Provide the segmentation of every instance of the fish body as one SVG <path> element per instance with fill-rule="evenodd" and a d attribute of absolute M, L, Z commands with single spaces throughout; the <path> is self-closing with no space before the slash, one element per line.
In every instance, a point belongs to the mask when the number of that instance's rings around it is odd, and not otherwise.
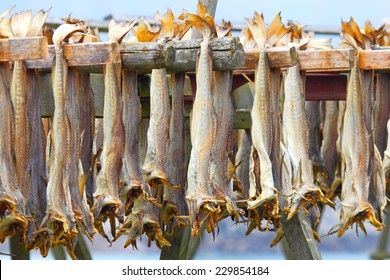
<path fill-rule="evenodd" d="M 34 70 L 29 70 L 27 73 L 28 87 L 29 91 L 27 97 L 28 122 L 30 125 L 31 136 L 30 145 L 30 154 L 29 158 L 30 162 L 30 185 L 31 183 L 28 202 L 29 214 L 33 219 L 29 224 L 29 228 L 27 236 L 29 245 L 33 243 L 33 232 L 37 231 L 46 214 L 46 189 L 47 185 L 46 166 L 44 155 L 44 136 L 39 101 L 38 72 Z"/>
<path fill-rule="evenodd" d="M 322 128 L 322 140 L 320 152 L 321 154 L 321 158 L 323 159 L 325 176 L 322 176 L 322 182 L 329 189 L 334 179 L 338 160 L 337 148 L 336 145 L 338 136 L 337 125 L 339 112 L 339 108 L 338 101 L 325 101 L 325 115 Z"/>
<path fill-rule="evenodd" d="M 104 124 L 104 131 L 103 150 L 101 156 L 101 169 L 96 179 L 96 189 L 94 193 L 94 203 L 92 210 L 94 213 L 96 223 L 100 223 L 107 220 L 107 218 L 113 219 L 118 218 L 119 222 L 123 222 L 123 207 L 118 192 L 121 164 L 121 160 L 124 141 L 124 134 L 121 113 L 121 91 L 120 86 L 121 68 L 120 63 L 113 63 L 104 65 L 104 74 L 105 88 L 103 120 Z"/>
<path fill-rule="evenodd" d="M 196 96 L 193 104 L 192 117 L 190 128 L 192 148 L 187 173 L 187 182 L 188 186 L 186 194 L 192 228 L 192 233 L 195 237 L 199 232 L 200 226 L 207 217 L 208 230 L 212 230 L 216 226 L 217 220 L 217 212 L 220 211 L 211 189 L 210 164 L 212 157 L 212 152 L 215 146 L 215 134 L 216 116 L 213 101 L 213 89 L 212 60 L 209 48 L 210 36 L 204 36 L 201 45 L 200 54 L 197 63 L 197 68 L 196 77 L 197 85 Z"/>
<path fill-rule="evenodd" d="M 332 202 L 326 199 L 320 188 L 314 184 L 311 163 L 308 152 L 309 146 L 309 137 L 307 127 L 307 121 L 304 106 L 304 98 L 302 82 L 300 74 L 299 65 L 297 64 L 288 68 L 285 80 L 285 97 L 283 113 L 283 142 L 289 154 L 293 168 L 293 182 L 294 195 L 291 202 L 291 211 L 288 217 L 290 218 L 303 206 L 310 206 L 315 205 L 318 201 L 333 206 Z"/>
<path fill-rule="evenodd" d="M 216 71 L 213 73 L 214 77 L 214 90 L 213 103 L 216 115 L 216 122 L 215 145 L 210 166 L 210 173 L 213 189 L 213 194 L 216 200 L 221 201 L 220 205 L 227 209 L 228 216 L 229 215 L 235 216 L 238 220 L 238 215 L 241 211 L 237 207 L 233 190 L 233 182 L 231 176 L 228 171 L 229 162 L 230 140 L 233 128 L 234 110 L 233 97 L 231 91 L 233 76 L 231 71 Z"/>
<path fill-rule="evenodd" d="M 185 73 L 180 73 L 178 74 L 171 74 L 170 85 L 172 100 L 169 134 L 169 143 L 168 170 L 170 181 L 175 185 L 181 188 L 178 190 L 164 189 L 163 199 L 164 203 L 163 216 L 163 221 L 166 226 L 166 234 L 168 235 L 173 234 L 174 229 L 177 227 L 185 227 L 187 223 L 177 218 L 177 216 L 185 216 L 188 212 L 185 200 L 185 185 L 184 150 L 185 143 L 184 134 L 184 122 L 185 118 L 184 113 L 184 95 Z"/>
<path fill-rule="evenodd" d="M 70 145 L 71 133 L 69 119 L 67 115 L 66 103 L 68 82 L 68 65 L 63 53 L 62 42 L 74 33 L 83 31 L 83 26 L 74 24 L 62 24 L 56 31 L 53 36 L 55 48 L 55 64 L 52 70 L 52 80 L 55 110 L 54 109 L 52 128 L 51 133 L 53 150 L 51 151 L 52 159 L 47 189 L 47 204 L 46 215 L 39 229 L 34 236 L 34 247 L 40 249 L 41 255 L 46 256 L 49 249 L 59 245 L 65 245 L 69 254 L 73 259 L 76 259 L 73 249 L 73 241 L 77 234 L 76 222 L 72 207 L 72 199 L 69 184 L 71 180 L 70 167 Z"/>
<path fill-rule="evenodd" d="M 123 71 L 122 92 L 122 99 L 123 103 L 122 120 L 124 125 L 125 139 L 122 171 L 124 171 L 124 177 L 122 181 L 123 186 L 120 192 L 122 201 L 125 206 L 125 214 L 129 215 L 132 207 L 135 200 L 141 197 L 144 193 L 148 196 L 151 196 L 150 186 L 144 181 L 140 164 L 139 147 L 139 133 L 140 111 L 140 104 L 138 96 L 137 83 L 137 74 L 133 71 Z"/>
<path fill-rule="evenodd" d="M 363 224 L 364 220 L 368 219 L 370 223 L 379 229 L 382 229 L 382 224 L 376 219 L 372 205 L 368 201 L 370 182 L 370 176 L 368 172 L 369 164 L 369 135 L 365 121 L 363 110 L 364 106 L 363 93 L 363 89 L 361 81 L 361 75 L 359 67 L 359 60 L 356 56 L 348 81 L 346 106 L 343 124 L 343 132 L 341 141 L 342 161 L 342 165 L 344 170 L 341 197 L 341 201 L 340 224 L 338 232 L 338 236 L 342 236 L 347 229 L 356 222 L 365 231 Z"/>
<path fill-rule="evenodd" d="M 148 141 L 147 151 L 145 161 L 143 165 L 144 178 L 147 183 L 152 186 L 161 184 L 165 187 L 176 189 L 170 182 L 167 173 L 169 128 L 170 116 L 170 101 L 168 88 L 166 68 L 160 69 L 153 69 L 151 74 L 150 111 L 151 113 L 147 137 Z"/>
<path fill-rule="evenodd" d="M 13 151 L 14 119 L 9 86 L 9 76 L 10 76 L 8 63 L 0 63 L 0 109 L 2 120 L 0 123 L 0 163 L 2 172 L 0 172 L 0 217 L 0 242 L 3 243 L 7 237 L 13 237 L 17 232 L 21 232 L 21 238 L 24 239 L 24 233 L 27 227 L 27 221 L 25 215 L 25 201 L 20 189 L 18 187 L 16 175 L 16 165 L 14 160 Z"/>

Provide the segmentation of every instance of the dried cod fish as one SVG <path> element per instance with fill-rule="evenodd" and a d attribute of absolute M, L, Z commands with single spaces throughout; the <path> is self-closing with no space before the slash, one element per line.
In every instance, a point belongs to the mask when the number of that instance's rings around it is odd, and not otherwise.
<path fill-rule="evenodd" d="M 159 219 L 159 210 L 156 202 L 161 203 L 163 186 L 172 187 L 166 173 L 166 162 L 167 144 L 163 137 L 168 137 L 166 129 L 169 128 L 169 96 L 167 92 L 166 70 L 159 71 L 160 70 L 152 70 L 151 85 L 151 115 L 150 122 L 147 134 L 147 149 L 143 169 L 143 179 L 139 163 L 138 137 L 131 142 L 127 141 L 125 144 L 125 156 L 124 163 L 127 170 L 125 168 L 125 186 L 122 191 L 122 196 L 126 201 L 126 212 L 127 216 L 123 225 L 118 230 L 116 239 L 125 233 L 128 237 L 125 247 L 131 244 L 136 247 L 136 241 L 137 237 L 145 233 L 148 237 L 149 247 L 153 240 L 159 248 L 170 245 L 170 243 L 164 239 Z M 136 73 L 132 72 L 127 72 L 123 78 L 123 90 L 129 92 L 123 96 L 124 106 L 124 112 L 125 133 L 138 133 L 138 128 L 140 121 L 139 102 L 137 94 Z M 160 30 L 154 30 L 146 20 L 138 24 L 138 28 L 136 34 L 137 40 L 141 42 L 155 41 L 160 34 Z M 163 112 L 168 104 L 168 120 L 165 119 L 167 112 Z M 164 136 L 159 133 L 166 131 Z M 137 156 L 131 158 L 131 154 Z M 134 120 L 129 120 L 131 116 Z M 162 108 L 158 108 L 160 104 Z"/>
<path fill-rule="evenodd" d="M 68 179 L 72 205 L 72 209 L 78 228 L 83 233 L 91 240 L 95 232 L 93 216 L 91 212 L 86 198 L 85 187 L 87 176 L 84 172 L 81 157 L 82 151 L 89 152 L 86 146 L 84 150 L 81 150 L 81 140 L 88 132 L 85 130 L 80 132 L 81 121 L 81 117 L 85 117 L 85 115 L 80 114 L 81 106 L 86 105 L 78 102 L 81 98 L 77 96 L 86 93 L 82 91 L 81 92 L 80 77 L 76 67 L 68 67 L 68 73 L 65 103 L 66 114 L 69 127 L 69 133 L 68 137 L 69 145 L 69 160 Z M 90 119 L 90 115 L 86 116 Z"/>
<path fill-rule="evenodd" d="M 53 88 L 55 108 L 51 133 L 53 144 L 53 158 L 47 188 L 47 206 L 46 215 L 39 230 L 34 237 L 34 248 L 39 248 L 42 256 L 47 256 L 49 248 L 52 248 L 58 245 L 65 245 L 69 254 L 73 259 L 77 259 L 73 252 L 73 241 L 77 234 L 76 223 L 72 207 L 72 202 L 70 190 L 70 176 L 69 172 L 70 158 L 70 133 L 69 120 L 67 116 L 66 100 L 67 96 L 67 84 L 68 70 L 67 63 L 63 54 L 62 43 L 64 40 L 73 34 L 83 32 L 85 26 L 73 24 L 63 24 L 54 32 L 53 39 L 56 54 L 55 63 L 52 71 L 53 75 Z"/>
<path fill-rule="evenodd" d="M 214 91 L 212 71 L 212 60 L 209 47 L 210 39 L 214 34 L 212 28 L 205 19 L 193 14 L 184 13 L 185 22 L 197 28 L 202 33 L 203 39 L 200 50 L 200 54 L 197 61 L 197 66 L 196 77 L 197 85 L 196 96 L 193 104 L 191 124 L 190 126 L 192 147 L 187 174 L 187 182 L 188 186 L 186 194 L 193 237 L 198 235 L 201 224 L 205 222 L 206 227 L 209 232 L 214 230 L 217 225 L 220 210 L 217 202 L 212 192 L 210 172 L 210 163 L 215 145 L 216 121 L 216 115 L 213 102 Z"/>
<path fill-rule="evenodd" d="M 348 82 L 346 109 L 344 117 L 343 132 L 341 141 L 343 181 L 341 196 L 341 203 L 340 224 L 338 230 L 338 236 L 342 236 L 347 229 L 355 223 L 359 225 L 363 232 L 367 233 L 363 223 L 366 219 L 379 230 L 383 229 L 382 212 L 386 204 L 384 172 L 380 155 L 374 143 L 375 138 L 368 135 L 373 130 L 372 123 L 372 80 L 372 72 L 364 75 L 359 68 L 359 57 L 355 55 L 353 66 L 351 69 Z M 357 51 L 361 48 L 371 48 L 372 43 L 364 33 L 363 35 L 352 17 L 349 22 L 342 22 L 342 36 L 343 40 L 340 45 L 352 47 Z"/>
<path fill-rule="evenodd" d="M 336 152 L 337 156 L 337 160 L 335 169 L 334 178 L 326 195 L 329 199 L 333 201 L 336 197 L 340 197 L 341 193 L 341 186 L 342 182 L 341 177 L 342 170 L 341 149 L 341 144 L 343 127 L 343 123 L 345 111 L 346 103 L 345 101 L 338 101 L 338 108 L 337 129 Z"/>
<path fill-rule="evenodd" d="M 104 125 L 104 132 L 103 149 L 101 157 L 101 169 L 96 179 L 96 189 L 94 193 L 94 204 L 92 208 L 95 219 L 95 226 L 101 235 L 106 236 L 103 229 L 102 223 L 110 218 L 111 229 L 111 233 L 115 238 L 115 216 L 121 224 L 123 221 L 123 206 L 119 197 L 118 191 L 121 166 L 121 159 L 123 151 L 124 135 L 122 119 L 121 90 L 121 63 L 112 63 L 104 65 L 104 80 L 105 84 L 104 107 L 103 117 Z M 117 24 L 112 20 L 110 23 L 108 37 L 109 41 L 120 42 L 123 38 L 131 29 L 134 25 L 135 21 Z"/>
<path fill-rule="evenodd" d="M 283 134 L 284 138 L 283 142 L 289 154 L 293 168 L 293 186 L 294 194 L 291 201 L 291 211 L 288 216 L 289 219 L 293 217 L 300 207 L 309 207 L 315 205 L 319 202 L 327 204 L 333 208 L 333 203 L 325 197 L 320 188 L 314 184 L 314 181 L 311 164 L 308 153 L 309 143 L 309 138 L 307 127 L 307 120 L 304 105 L 304 96 L 302 82 L 300 74 L 299 65 L 297 64 L 288 68 L 285 80 L 285 97 L 283 113 Z"/>
<path fill-rule="evenodd" d="M 139 147 L 138 147 L 140 115 L 140 106 L 138 97 L 137 82 L 137 74 L 133 71 L 125 71 L 123 74 L 122 92 L 123 108 L 123 119 L 125 134 L 125 146 L 123 162 L 123 168 L 125 173 L 124 182 L 124 186 L 121 191 L 122 200 L 125 204 L 125 209 L 126 219 L 123 225 L 119 227 L 116 236 L 116 240 L 119 236 L 127 234 L 128 237 L 124 247 L 131 245 L 136 248 L 136 241 L 137 237 L 145 233 L 148 237 L 149 245 L 155 240 L 158 247 L 170 244 L 163 238 L 158 217 L 158 207 L 151 202 L 152 192 L 151 188 L 144 180 L 142 174 L 139 157 Z"/>
<path fill-rule="evenodd" d="M 322 127 L 322 140 L 320 152 L 324 165 L 324 175 L 320 180 L 320 184 L 325 185 L 328 190 L 327 195 L 334 180 L 335 176 L 336 169 L 339 159 L 337 151 L 336 146 L 338 135 L 337 127 L 339 112 L 339 101 L 325 101 L 325 115 Z M 329 198 L 332 200 L 334 198 Z"/>
<path fill-rule="evenodd" d="M 185 144 L 184 137 L 184 95 L 185 73 L 171 74 L 169 82 L 170 91 L 172 98 L 172 102 L 170 118 L 169 131 L 167 167 L 167 172 L 171 183 L 180 189 L 174 190 L 164 187 L 163 194 L 163 204 L 161 218 L 164 225 L 164 231 L 166 236 L 179 235 L 181 230 L 188 225 L 181 218 L 188 214 L 187 205 L 185 201 L 185 181 L 184 158 L 184 148 Z M 176 40 L 180 40 L 189 28 L 180 18 L 175 21 L 172 11 L 169 8 L 163 18 L 157 14 L 155 19 L 161 22 L 161 28 L 162 36 Z M 179 243 L 181 239 L 180 236 L 174 236 L 170 239 L 175 242 Z M 179 231 L 175 231 L 177 227 Z"/>
<path fill-rule="evenodd" d="M 153 188 L 160 185 L 177 191 L 178 187 L 172 185 L 168 177 L 167 171 L 168 145 L 169 134 L 170 106 L 167 75 L 165 68 L 152 70 L 150 92 L 150 119 L 147 137 L 148 141 L 146 156 L 143 166 L 143 171 L 146 182 Z M 168 38 L 172 38 L 174 29 L 173 24 L 173 14 L 168 12 L 164 17 L 157 15 L 156 18 L 162 23 L 161 36 Z M 146 41 L 142 34 L 137 34 L 138 41 Z M 149 34 L 153 34 L 149 29 Z M 142 25 L 137 28 L 143 27 Z"/>
<path fill-rule="evenodd" d="M 243 129 L 237 129 L 237 141 L 238 145 L 237 150 L 235 157 L 235 162 L 238 166 L 235 168 L 235 173 L 239 182 L 235 182 L 240 190 L 234 191 L 238 194 L 236 196 L 238 200 L 246 199 L 249 195 L 249 164 L 250 154 L 252 143 L 250 137 L 250 132 Z"/>
<path fill-rule="evenodd" d="M 259 50 L 259 59 L 255 76 L 255 93 L 253 105 L 251 112 L 252 121 L 251 138 L 253 143 L 250 160 L 250 174 L 249 172 L 250 185 L 248 205 L 248 209 L 255 209 L 260 207 L 260 210 L 252 211 L 251 223 L 247 233 L 256 226 L 260 228 L 262 218 L 269 220 L 280 219 L 278 214 L 279 208 L 278 195 L 274 183 L 274 177 L 272 168 L 271 157 L 273 138 L 272 109 L 271 90 L 271 72 L 265 52 L 267 46 L 274 46 L 279 40 L 288 30 L 281 22 L 280 13 L 275 17 L 267 31 L 266 29 L 263 16 L 255 12 L 254 18 L 246 21 Z"/>
<path fill-rule="evenodd" d="M 28 87 L 29 91 L 27 95 L 27 108 L 31 134 L 30 141 L 30 181 L 31 185 L 28 199 L 29 215 L 33 220 L 29 223 L 29 227 L 27 234 L 28 244 L 33 244 L 33 239 L 34 235 L 32 233 L 39 229 L 40 226 L 46 213 L 46 191 L 47 185 L 46 166 L 44 154 L 44 135 L 41 117 L 41 114 L 39 102 L 39 80 L 38 71 L 34 70 L 29 70 L 27 73 Z"/>
<path fill-rule="evenodd" d="M 0 123 L 0 163 L 2 171 L 0 173 L 0 242 L 3 243 L 7 237 L 11 237 L 18 233 L 20 234 L 21 241 L 25 237 L 24 235 L 27 228 L 27 221 L 25 215 L 25 201 L 20 189 L 18 187 L 16 175 L 16 165 L 14 160 L 13 151 L 14 139 L 13 141 L 14 129 L 14 119 L 9 86 L 9 78 L 10 76 L 8 63 L 0 63 L 0 109 L 2 120 Z M 0 16 L 0 22 L 2 20 Z"/>
<path fill-rule="evenodd" d="M 356 222 L 365 232 L 363 221 L 368 219 L 370 223 L 379 229 L 383 226 L 375 217 L 374 210 L 368 200 L 370 180 L 368 172 L 369 158 L 369 140 L 370 140 L 364 119 L 361 81 L 358 58 L 355 58 L 354 65 L 351 70 L 348 83 L 346 109 L 344 117 L 343 134 L 341 145 L 342 145 L 343 175 L 343 182 L 341 196 L 341 203 L 340 224 L 338 234 L 341 237 L 347 229 Z"/>
<path fill-rule="evenodd" d="M 214 197 L 219 203 L 221 211 L 220 219 L 229 216 L 234 216 L 237 222 L 239 214 L 244 215 L 244 211 L 237 208 L 235 196 L 233 189 L 233 184 L 232 175 L 229 174 L 229 156 L 231 137 L 233 128 L 234 112 L 234 108 L 232 90 L 233 75 L 232 71 L 214 71 L 213 76 L 214 94 L 213 99 L 213 103 L 216 115 L 215 138 L 215 145 L 213 150 L 212 159 L 210 163 L 210 174 Z M 230 22 L 226 22 L 222 21 L 221 25 L 217 25 L 217 31 L 218 37 L 230 36 L 232 26 Z"/>
<path fill-rule="evenodd" d="M 375 143 L 381 156 L 383 154 L 385 149 L 388 136 L 386 128 L 386 124 L 390 117 L 390 99 L 389 95 L 390 91 L 390 78 L 389 74 L 385 73 L 381 73 L 376 75 L 376 87 L 374 109 L 374 119 L 375 139 Z"/>
<path fill-rule="evenodd" d="M 42 141 L 38 96 L 39 92 L 37 87 L 38 77 L 30 71 L 28 72 L 24 65 L 24 61 L 15 61 L 13 65 L 13 72 L 11 84 L 11 95 L 15 120 L 14 143 L 16 170 L 17 181 L 20 189 L 25 199 L 27 214 L 30 218 L 27 232 L 28 242 L 31 246 L 33 234 L 38 228 L 45 214 L 46 202 L 45 195 L 41 196 L 41 194 L 46 192 L 46 188 L 45 177 L 42 177 L 44 170 L 40 169 L 44 166 L 44 162 L 39 160 L 42 156 L 42 147 L 39 148 L 39 141 Z M 27 11 L 15 14 L 11 18 L 10 23 L 13 36 L 19 38 L 33 36 L 38 36 L 49 13 L 41 10 L 33 17 L 31 11 Z M 33 121 L 29 116 L 33 114 L 38 114 Z M 32 99 L 30 95 L 34 95 L 37 100 L 35 103 Z M 35 106 L 28 108 L 28 101 L 30 101 L 30 106 L 34 104 Z M 33 134 L 37 138 L 31 139 Z"/>

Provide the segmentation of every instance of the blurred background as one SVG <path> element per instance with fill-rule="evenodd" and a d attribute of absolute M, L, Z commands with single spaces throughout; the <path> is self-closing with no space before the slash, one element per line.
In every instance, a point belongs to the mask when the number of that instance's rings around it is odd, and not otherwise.
<path fill-rule="evenodd" d="M 223 19 L 231 21 L 234 27 L 245 27 L 245 18 L 252 17 L 254 11 L 263 12 L 266 23 L 270 22 L 276 14 L 280 11 L 284 22 L 291 20 L 305 25 L 307 30 L 316 30 L 316 36 L 325 36 L 333 38 L 333 46 L 337 47 L 339 39 L 340 20 L 349 20 L 351 15 L 361 27 L 368 18 L 376 28 L 385 23 L 390 24 L 390 17 L 387 0 L 372 0 L 368 2 L 330 0 L 326 1 L 311 1 L 307 0 L 285 1 L 218 0 L 215 18 L 217 23 Z M 169 6 L 175 15 L 180 14 L 184 9 L 190 12 L 196 12 L 197 0 L 167 0 L 121 1 L 117 0 L 103 1 L 77 1 L 73 0 L 61 1 L 39 0 L 41 1 L 25 0 L 11 1 L 5 0 L 0 1 L 0 11 L 4 11 L 15 4 L 14 12 L 32 9 L 34 13 L 40 9 L 51 9 L 47 22 L 59 22 L 61 17 L 67 17 L 70 13 L 72 17 L 103 24 L 107 24 L 107 19 L 113 18 L 119 21 L 141 17 L 152 18 L 157 11 L 164 13 Z M 235 224 L 229 218 L 220 223 L 220 230 L 213 241 L 212 234 L 206 234 L 201 238 L 200 246 L 195 255 L 195 259 L 285 259 L 285 253 L 281 244 L 271 249 L 269 245 L 274 236 L 273 232 L 265 232 L 253 231 L 249 236 L 245 236 L 246 224 Z M 353 230 L 349 230 L 341 239 L 334 235 L 327 235 L 333 226 L 337 225 L 339 218 L 339 212 L 327 207 L 322 215 L 319 231 L 322 241 L 318 245 L 324 259 L 370 259 L 370 254 L 375 251 L 379 241 L 380 234 L 367 225 L 368 234 L 366 237 L 360 230 L 359 235 Z M 93 259 L 159 259 L 160 251 L 154 244 L 148 249 L 147 244 L 147 237 L 138 242 L 138 251 L 131 248 L 123 248 L 124 238 L 118 240 L 110 246 L 102 237 L 96 235 L 94 243 L 86 242 Z M 4 244 L 0 244 L 0 252 L 9 253 L 9 244 L 7 240 Z M 30 254 L 32 259 L 43 259 L 36 250 Z M 11 258 L 7 256 L 0 256 L 2 260 Z M 53 255 L 49 253 L 48 259 L 54 259 Z"/>

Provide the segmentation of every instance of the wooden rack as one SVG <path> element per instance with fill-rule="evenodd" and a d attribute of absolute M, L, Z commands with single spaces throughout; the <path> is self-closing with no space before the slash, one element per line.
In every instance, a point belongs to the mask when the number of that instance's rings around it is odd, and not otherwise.
<path fill-rule="evenodd" d="M 97 117 L 101 117 L 103 110 L 103 93 L 102 65 L 109 63 L 122 63 L 124 69 L 135 70 L 139 72 L 138 86 L 143 105 L 143 117 L 148 117 L 147 98 L 142 98 L 148 95 L 149 89 L 149 80 L 147 75 L 142 75 L 156 68 L 166 68 L 168 72 L 187 72 L 191 82 L 187 87 L 185 100 L 186 116 L 188 116 L 195 93 L 195 78 L 194 73 L 201 40 L 190 40 L 188 41 L 172 41 L 164 43 L 125 43 L 119 44 L 114 42 L 102 43 L 74 44 L 65 44 L 63 50 L 69 66 L 77 67 L 82 71 L 87 71 L 95 73 L 91 78 L 91 84 L 95 94 L 95 111 Z M 284 68 L 299 63 L 302 71 L 306 71 L 306 100 L 314 100 L 345 99 L 346 79 L 345 73 L 349 71 L 353 58 L 356 54 L 354 50 L 344 49 L 301 51 L 297 51 L 293 48 L 271 48 L 266 51 L 271 67 L 276 68 Z M 25 66 L 29 69 L 37 69 L 40 73 L 41 110 L 43 117 L 50 117 L 54 108 L 53 96 L 51 86 L 51 75 L 48 73 L 53 65 L 55 54 L 53 46 L 48 46 L 46 37 L 34 37 L 22 39 L 0 39 L 0 62 L 25 60 Z M 258 59 L 258 50 L 244 50 L 237 38 L 211 39 L 211 47 L 214 70 L 234 70 L 234 89 L 240 88 L 246 81 L 240 73 L 244 72 L 252 78 Z M 309 240 L 312 235 L 307 218 L 301 213 L 288 223 L 285 230 L 292 230 L 296 239 L 296 244 L 289 244 L 297 250 L 296 257 L 317 259 L 321 257 L 313 240 Z M 361 70 L 369 70 L 388 71 L 390 67 L 390 50 L 371 50 L 359 52 Z M 247 94 L 235 93 L 234 97 L 237 105 L 234 123 L 235 128 L 249 129 L 251 125 L 249 110 L 251 106 L 251 98 L 248 94 L 248 90 L 244 90 Z"/>

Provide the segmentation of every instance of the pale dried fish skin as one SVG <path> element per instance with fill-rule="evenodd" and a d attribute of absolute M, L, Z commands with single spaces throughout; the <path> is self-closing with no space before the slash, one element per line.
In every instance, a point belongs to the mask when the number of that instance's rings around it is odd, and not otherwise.
<path fill-rule="evenodd" d="M 291 211 L 288 218 L 291 218 L 301 207 L 306 206 L 310 207 L 320 202 L 327 204 L 333 207 L 333 203 L 325 197 L 320 188 L 314 184 L 311 163 L 309 159 L 308 152 L 309 142 L 307 128 L 307 123 L 303 101 L 303 90 L 302 81 L 300 75 L 299 65 L 298 64 L 288 68 L 285 80 L 285 99 L 283 113 L 283 142 L 289 154 L 294 171 L 293 178 L 293 182 L 294 195 L 291 200 Z"/>
<path fill-rule="evenodd" d="M 252 121 L 251 136 L 253 147 L 252 156 L 250 160 L 250 185 L 248 205 L 249 210 L 260 206 L 266 211 L 266 215 L 271 218 L 278 218 L 278 200 L 274 185 L 271 159 L 270 158 L 272 142 L 272 130 L 270 104 L 270 70 L 265 51 L 260 51 L 258 65 L 256 70 L 255 87 L 255 94 L 253 106 L 251 112 Z M 254 156 L 256 152 L 257 156 Z"/>
<path fill-rule="evenodd" d="M 341 195 L 341 202 L 340 223 L 338 232 L 338 236 L 342 236 L 347 229 L 355 223 L 358 223 L 362 230 L 365 232 L 363 221 L 368 219 L 371 224 L 379 229 L 384 226 L 376 219 L 374 210 L 368 199 L 371 180 L 368 173 L 369 163 L 369 137 L 363 112 L 363 86 L 361 82 L 361 75 L 359 67 L 359 59 L 355 56 L 354 64 L 351 70 L 348 82 L 346 108 L 344 117 L 343 132 L 341 143 L 341 147 L 343 163 L 345 170 L 343 178 L 343 185 Z"/>
<path fill-rule="evenodd" d="M 21 232 L 21 238 L 24 239 L 24 233 L 27 227 L 27 221 L 25 217 L 25 203 L 24 198 L 18 186 L 16 178 L 16 167 L 12 153 L 13 137 L 13 113 L 9 88 L 9 72 L 7 63 L 0 63 L 0 112 L 3 120 L 0 123 L 0 163 L 2 172 L 0 172 L 0 242 L 3 243 L 7 237 L 14 236 L 17 232 Z"/>
<path fill-rule="evenodd" d="M 170 107 L 166 68 L 160 69 L 153 69 L 151 76 L 150 103 L 150 110 L 151 114 L 147 136 L 148 142 L 147 151 L 143 167 L 143 172 L 145 180 L 151 187 L 157 186 L 161 184 L 165 187 L 173 189 L 177 189 L 177 187 L 171 184 L 168 177 L 167 170 L 168 143 L 169 133 Z"/>
<path fill-rule="evenodd" d="M 121 199 L 124 205 L 125 215 L 129 215 L 135 201 L 144 195 L 151 196 L 151 191 L 149 185 L 146 184 L 143 178 L 142 173 L 139 154 L 139 134 L 140 112 L 140 104 L 138 96 L 137 83 L 137 75 L 135 71 L 124 71 L 122 79 L 122 99 L 123 103 L 122 120 L 124 125 L 125 141 L 124 145 L 123 164 L 122 169 L 123 173 L 123 177 L 121 182 L 122 186 L 120 192 Z"/>
<path fill-rule="evenodd" d="M 212 69 L 211 56 L 209 49 L 209 39 L 205 36 L 201 44 L 200 55 L 198 59 L 198 70 L 196 74 L 197 84 L 197 91 L 193 106 L 191 125 L 191 139 L 192 147 L 187 176 L 188 187 L 186 195 L 189 210 L 190 220 L 192 227 L 192 233 L 195 237 L 199 232 L 201 224 L 207 216 L 210 221 L 212 227 L 214 227 L 217 213 L 219 211 L 217 203 L 212 193 L 210 186 L 211 182 L 209 166 L 215 144 L 215 130 L 216 118 L 213 103 Z"/>
<path fill-rule="evenodd" d="M 100 223 L 107 220 L 107 218 L 113 219 L 114 215 L 122 224 L 123 220 L 123 206 L 118 193 L 121 165 L 121 159 L 124 141 L 124 137 L 123 126 L 121 116 L 120 77 L 121 72 L 120 68 L 120 64 L 106 64 L 104 76 L 105 85 L 104 108 L 103 118 L 104 126 L 104 132 L 103 149 L 101 157 L 101 169 L 96 179 L 96 189 L 94 193 L 94 205 L 92 208 L 96 222 Z"/>
<path fill-rule="evenodd" d="M 235 217 L 238 222 L 238 215 L 245 213 L 237 207 L 233 190 L 233 182 L 231 177 L 228 173 L 230 142 L 233 127 L 234 111 L 233 97 L 231 92 L 233 77 L 232 72 L 226 71 L 214 71 L 214 90 L 213 103 L 216 115 L 216 133 L 215 145 L 210 165 L 210 175 L 213 188 L 213 194 L 216 200 L 218 200 L 221 208 L 221 214 L 224 215 L 223 209 L 227 209 L 227 214 Z"/>

